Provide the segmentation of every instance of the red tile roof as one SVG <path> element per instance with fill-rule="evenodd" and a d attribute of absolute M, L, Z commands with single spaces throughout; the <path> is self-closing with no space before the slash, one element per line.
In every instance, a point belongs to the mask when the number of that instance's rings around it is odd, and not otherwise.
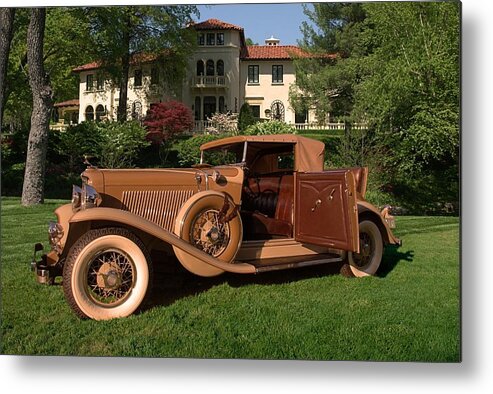
<path fill-rule="evenodd" d="M 242 59 L 247 60 L 267 60 L 271 59 L 284 60 L 289 60 L 293 58 L 300 57 L 308 57 L 309 55 L 299 47 L 292 45 L 287 45 L 283 46 L 279 45 L 275 46 L 263 45 L 265 46 L 255 45 L 244 47 L 242 55 Z"/>
<path fill-rule="evenodd" d="M 264 46 L 256 45 L 250 45 L 243 48 L 241 56 L 242 60 L 290 60 L 296 58 L 305 58 L 318 56 L 308 53 L 298 46 L 290 45 L 262 45 Z M 338 56 L 334 54 L 328 54 L 323 56 L 324 57 L 332 58 Z"/>
<path fill-rule="evenodd" d="M 72 72 L 77 72 L 91 70 L 100 68 L 101 64 L 101 62 L 91 62 L 93 63 L 88 63 L 77 67 L 73 69 L 72 68 Z"/>
<path fill-rule="evenodd" d="M 198 30 L 236 30 L 241 31 L 245 30 L 242 27 L 235 25 L 216 19 L 208 19 L 208 20 L 198 23 L 190 25 L 195 29 Z"/>
<path fill-rule="evenodd" d="M 151 62 L 157 59 L 161 55 L 141 53 L 133 55 L 130 62 L 131 65 L 135 65 L 145 63 Z M 72 70 L 72 72 L 78 72 L 92 70 L 102 67 L 102 61 L 93 61 L 95 62 L 88 63 L 77 67 Z"/>
<path fill-rule="evenodd" d="M 69 100 L 57 103 L 54 104 L 54 107 L 62 107 L 75 106 L 79 106 L 79 99 L 72 99 L 70 100 Z"/>

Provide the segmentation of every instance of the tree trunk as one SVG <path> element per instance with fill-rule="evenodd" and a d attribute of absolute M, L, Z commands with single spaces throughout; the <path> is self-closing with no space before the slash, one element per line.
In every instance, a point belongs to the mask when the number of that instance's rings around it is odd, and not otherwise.
<path fill-rule="evenodd" d="M 13 25 L 15 12 L 15 8 L 0 8 L 0 130 L 3 123 L 4 104 L 6 101 L 6 78 L 10 46 L 13 34 Z"/>
<path fill-rule="evenodd" d="M 28 142 L 24 181 L 22 196 L 22 205 L 26 206 L 43 203 L 44 199 L 44 189 L 45 167 L 48 139 L 50 116 L 53 104 L 52 99 L 53 92 L 50 85 L 49 78 L 44 69 L 43 56 L 43 48 L 46 12 L 45 8 L 32 8 L 27 37 L 27 53 L 29 72 L 29 81 L 33 98 L 33 107 L 31 117 L 31 125 Z"/>
<path fill-rule="evenodd" d="M 127 112 L 128 90 L 128 84 L 130 64 L 130 32 L 131 26 L 130 13 L 131 12 L 127 11 L 127 16 L 125 25 L 122 32 L 123 35 L 122 40 L 122 45 L 124 45 L 124 54 L 121 60 L 121 74 L 120 83 L 119 102 L 117 115 L 117 119 L 119 122 L 123 122 L 127 120 Z"/>

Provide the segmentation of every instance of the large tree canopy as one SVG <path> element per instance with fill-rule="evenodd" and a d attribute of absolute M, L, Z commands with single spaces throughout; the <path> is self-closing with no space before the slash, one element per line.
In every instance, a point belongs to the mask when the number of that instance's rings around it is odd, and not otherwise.
<path fill-rule="evenodd" d="M 78 76 L 71 72 L 74 67 L 89 62 L 93 57 L 91 50 L 88 25 L 80 17 L 80 9 L 74 8 L 57 7 L 46 9 L 46 20 L 43 57 L 45 70 L 49 75 L 55 101 L 62 101 L 78 97 Z M 10 55 L 8 59 L 7 86 L 5 94 L 5 110 L 4 127 L 8 125 L 11 130 L 25 129 L 29 127 L 32 100 L 28 77 L 27 56 L 27 33 L 29 22 L 30 10 L 21 8 L 16 10 L 13 36 Z"/>
<path fill-rule="evenodd" d="M 457 161 L 459 142 L 459 60 L 460 4 L 452 2 L 385 2 L 381 3 L 319 3 L 305 9 L 311 23 L 305 23 L 302 27 L 304 38 L 301 44 L 316 55 L 311 59 L 296 60 L 297 84 L 296 89 L 292 89 L 291 102 L 295 107 L 301 104 L 317 109 L 319 120 L 327 113 L 354 122 L 365 122 L 369 127 L 364 141 L 386 156 L 388 167 L 402 174 L 412 171 L 418 172 L 429 166 L 436 167 L 453 165 Z M 319 54 L 337 53 L 335 60 Z"/>

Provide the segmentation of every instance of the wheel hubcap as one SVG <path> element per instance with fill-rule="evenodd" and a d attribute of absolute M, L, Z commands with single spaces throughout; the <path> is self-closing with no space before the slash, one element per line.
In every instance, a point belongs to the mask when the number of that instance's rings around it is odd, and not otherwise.
<path fill-rule="evenodd" d="M 372 239 L 369 234 L 365 233 L 360 233 L 360 253 L 354 254 L 354 261 L 358 267 L 363 267 L 367 265 L 371 262 L 373 255 L 374 250 L 373 243 Z"/>
<path fill-rule="evenodd" d="M 193 245 L 207 253 L 215 257 L 219 256 L 227 247 L 229 240 L 229 223 L 220 223 L 219 218 L 219 211 L 215 210 L 206 210 L 198 215 L 193 222 L 190 231 L 190 240 Z"/>
<path fill-rule="evenodd" d="M 93 258 L 89 264 L 87 278 L 88 294 L 95 302 L 109 306 L 122 302 L 130 293 L 135 281 L 134 268 L 132 261 L 124 252 L 117 250 L 106 250 L 99 253 Z"/>

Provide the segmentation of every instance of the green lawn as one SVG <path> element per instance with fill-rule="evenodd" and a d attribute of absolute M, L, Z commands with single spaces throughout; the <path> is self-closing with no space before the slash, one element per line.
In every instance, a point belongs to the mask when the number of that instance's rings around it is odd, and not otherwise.
<path fill-rule="evenodd" d="M 422 361 L 460 361 L 459 219 L 450 217 L 398 217 L 396 233 L 404 240 L 404 247 L 387 250 L 379 277 L 360 279 L 347 279 L 337 274 L 335 267 L 323 266 L 251 276 L 226 275 L 211 279 L 198 278 L 187 274 L 157 275 L 157 285 L 153 297 L 154 306 L 138 315 L 123 319 L 104 322 L 80 320 L 72 313 L 64 299 L 61 286 L 39 286 L 29 268 L 34 242 L 47 242 L 46 224 L 55 216 L 51 213 L 61 201 L 50 200 L 44 206 L 31 208 L 20 207 L 18 198 L 3 198 L 1 208 L 2 262 L 1 281 L 2 287 L 1 342 L 3 354 L 220 358 L 355 360 Z"/>

